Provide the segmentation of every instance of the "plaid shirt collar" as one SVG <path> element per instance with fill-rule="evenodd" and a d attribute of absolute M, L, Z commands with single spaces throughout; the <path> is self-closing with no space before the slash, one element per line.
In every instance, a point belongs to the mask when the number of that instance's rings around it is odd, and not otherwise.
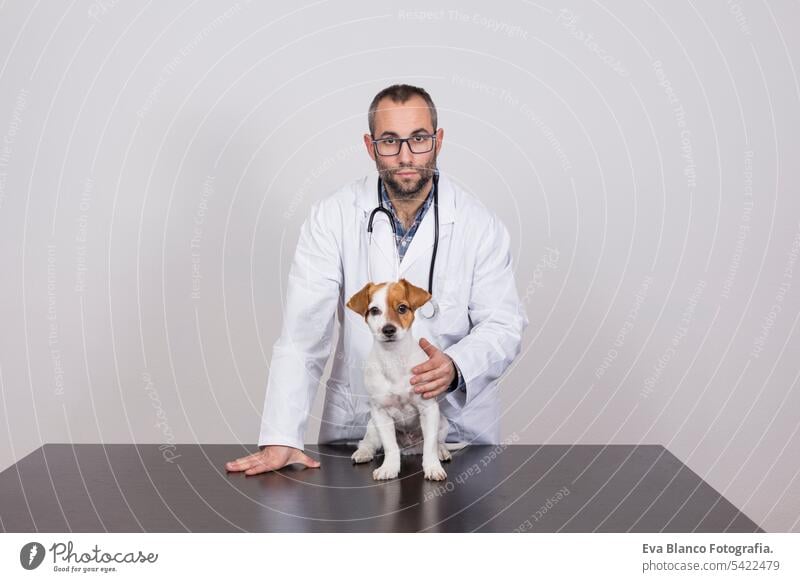
<path fill-rule="evenodd" d="M 396 226 L 396 233 L 395 237 L 400 261 L 402 262 L 403 257 L 415 234 L 419 225 L 424 217 L 433 200 L 432 191 L 432 187 L 424 202 L 417 212 L 414 220 L 408 230 L 405 230 L 402 222 L 399 218 L 390 200 L 384 184 L 382 182 L 381 193 L 381 199 L 392 215 Z"/>

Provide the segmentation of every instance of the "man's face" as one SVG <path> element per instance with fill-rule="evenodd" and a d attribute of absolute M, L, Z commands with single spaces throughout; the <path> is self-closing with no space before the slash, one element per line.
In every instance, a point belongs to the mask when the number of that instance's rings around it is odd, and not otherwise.
<path fill-rule="evenodd" d="M 376 162 L 376 166 L 388 189 L 397 197 L 410 200 L 427 194 L 428 185 L 436 165 L 437 156 L 442 144 L 443 131 L 440 127 L 435 133 L 436 141 L 434 149 L 427 153 L 415 154 L 410 151 L 407 143 L 403 144 L 398 155 L 392 156 L 384 156 L 376 155 L 372 142 L 372 136 L 365 134 L 364 141 L 371 158 Z M 424 99 L 418 96 L 414 96 L 404 103 L 396 103 L 387 97 L 379 101 L 374 120 L 374 139 L 380 139 L 389 137 L 404 138 L 420 133 L 434 135 L 430 112 Z"/>

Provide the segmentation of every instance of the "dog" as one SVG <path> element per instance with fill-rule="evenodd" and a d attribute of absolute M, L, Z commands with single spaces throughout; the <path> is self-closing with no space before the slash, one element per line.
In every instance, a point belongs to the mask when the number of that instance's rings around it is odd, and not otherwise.
<path fill-rule="evenodd" d="M 369 462 L 381 446 L 384 452 L 384 460 L 381 466 L 373 471 L 373 480 L 393 479 L 399 475 L 401 453 L 406 455 L 422 453 L 422 465 L 425 478 L 438 481 L 446 479 L 446 473 L 440 462 L 450 460 L 451 456 L 445 442 L 449 429 L 449 422 L 441 412 L 435 398 L 426 398 L 414 392 L 410 381 L 412 368 L 426 361 L 428 356 L 410 333 L 415 310 L 432 298 L 429 293 L 401 278 L 398 282 L 368 283 L 345 304 L 364 318 L 374 336 L 373 346 L 365 362 L 364 383 L 370 399 L 371 415 L 365 434 L 351 458 L 356 463 Z"/>

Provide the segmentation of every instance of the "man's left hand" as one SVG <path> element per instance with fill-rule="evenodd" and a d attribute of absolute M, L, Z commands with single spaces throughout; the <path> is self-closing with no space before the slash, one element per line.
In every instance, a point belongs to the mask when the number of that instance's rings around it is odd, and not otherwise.
<path fill-rule="evenodd" d="M 418 343 L 428 356 L 428 360 L 412 369 L 413 375 L 410 381 L 415 393 L 423 393 L 423 398 L 433 398 L 445 392 L 456 376 L 454 361 L 449 356 L 422 337 Z"/>

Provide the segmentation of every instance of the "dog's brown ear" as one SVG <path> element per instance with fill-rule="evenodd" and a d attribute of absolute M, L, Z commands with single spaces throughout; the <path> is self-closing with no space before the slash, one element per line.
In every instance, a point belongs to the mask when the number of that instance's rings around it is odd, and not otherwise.
<path fill-rule="evenodd" d="M 346 304 L 346 306 L 360 315 L 365 317 L 370 299 L 370 293 L 373 283 L 368 282 L 362 289 L 352 296 Z"/>
<path fill-rule="evenodd" d="M 406 297 L 412 310 L 416 310 L 417 309 L 430 300 L 431 296 L 427 291 L 412 284 L 403 278 L 398 282 L 405 287 L 406 293 Z"/>

